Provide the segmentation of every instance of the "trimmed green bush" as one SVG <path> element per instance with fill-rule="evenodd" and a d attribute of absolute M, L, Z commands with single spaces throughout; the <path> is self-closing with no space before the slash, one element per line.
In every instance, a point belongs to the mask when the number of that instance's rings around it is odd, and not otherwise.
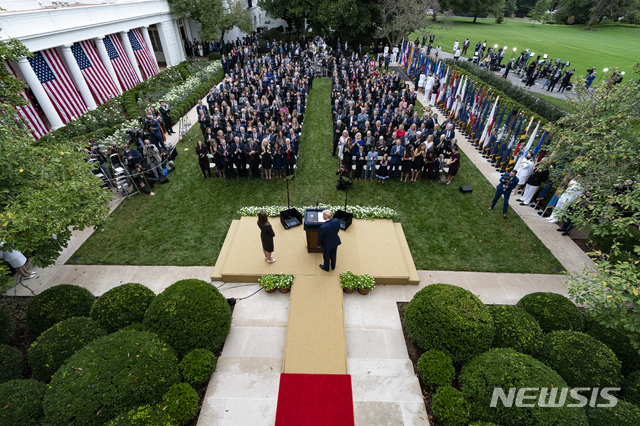
<path fill-rule="evenodd" d="M 168 413 L 170 417 L 176 421 L 179 426 L 185 425 L 193 419 L 198 413 L 200 409 L 199 402 L 199 398 L 195 390 L 188 383 L 179 383 L 171 387 L 163 397 L 162 401 L 158 404 L 158 408 Z"/>
<path fill-rule="evenodd" d="M 0 384 L 0 425 L 25 426 L 39 426 L 43 424 L 44 416 L 42 402 L 47 388 L 46 384 L 33 380 L 13 380 L 8 382 Z"/>
<path fill-rule="evenodd" d="M 171 285 L 155 298 L 147 310 L 143 323 L 144 327 L 160 336 L 163 340 L 171 345 L 178 353 L 182 357 L 194 349 L 201 348 L 214 351 L 223 345 L 230 330 L 231 320 L 231 312 L 226 300 L 215 287 L 208 283 L 197 279 L 189 279 L 179 281 Z"/>
<path fill-rule="evenodd" d="M 523 309 L 532 315 L 538 322 L 543 331 L 547 333 L 557 330 L 571 330 L 582 331 L 584 327 L 584 316 L 574 303 L 566 297 L 559 294 L 548 292 L 535 292 L 527 295 L 520 299 L 516 306 Z"/>
<path fill-rule="evenodd" d="M 155 297 L 155 293 L 147 287 L 137 283 L 130 283 L 121 285 L 110 290 L 98 298 L 91 310 L 90 317 L 97 321 L 109 334 L 137 322 L 141 323 L 144 318 L 145 312 Z"/>
<path fill-rule="evenodd" d="M 196 387 L 209 381 L 216 367 L 217 362 L 217 358 L 214 353 L 206 349 L 195 349 L 188 353 L 179 364 L 180 371 L 183 379 L 192 386 Z"/>
<path fill-rule="evenodd" d="M 32 343 L 28 353 L 28 360 L 36 379 L 47 383 L 60 366 L 77 351 L 96 339 L 106 334 L 99 324 L 90 318 L 84 317 L 74 317 L 56 324 L 44 332 Z"/>
<path fill-rule="evenodd" d="M 494 409 L 490 407 L 494 388 L 502 388 L 505 395 L 509 395 L 511 388 L 522 388 L 526 387 L 543 388 L 560 388 L 567 387 L 566 383 L 557 372 L 531 356 L 517 352 L 509 348 L 495 348 L 481 354 L 463 367 L 458 378 L 462 392 L 471 405 L 471 418 L 478 420 L 493 422 L 503 425 L 535 426 L 558 426 L 562 425 L 581 426 L 587 426 L 586 415 L 583 408 L 551 407 L 541 407 L 537 404 L 532 408 L 514 406 L 506 408 L 500 399 Z"/>
<path fill-rule="evenodd" d="M 2 383 L 22 378 L 23 368 L 23 355 L 18 349 L 4 344 L 0 344 L 0 383 Z"/>
<path fill-rule="evenodd" d="M 184 426 L 196 416 L 199 410 L 199 398 L 195 390 L 185 383 L 179 383 L 171 387 L 163 397 L 161 401 L 153 405 L 140 406 L 118 416 L 107 424 L 109 426 Z"/>
<path fill-rule="evenodd" d="M 62 284 L 50 288 L 37 295 L 29 302 L 26 312 L 26 323 L 31 333 L 36 337 L 57 323 L 64 320 L 74 317 L 88 316 L 95 301 L 95 297 L 86 289 L 76 285 Z"/>
<path fill-rule="evenodd" d="M 640 370 L 636 370 L 624 379 L 622 389 L 625 400 L 634 404 L 640 407 Z"/>
<path fill-rule="evenodd" d="M 470 419 L 469 417 L 470 407 L 463 394 L 459 391 L 450 386 L 445 386 L 439 388 L 433 396 L 431 407 L 435 417 L 442 426 L 467 426 Z"/>
<path fill-rule="evenodd" d="M 462 364 L 491 347 L 494 336 L 494 328 L 493 319 L 490 313 L 483 303 L 472 293 L 460 287 L 446 284 L 433 284 L 424 288 L 417 293 L 405 308 L 404 321 L 406 330 L 410 338 L 419 346 L 425 350 L 443 350 L 450 356 L 455 364 Z"/>
<path fill-rule="evenodd" d="M 12 316 L 7 312 L 1 309 L 0 310 L 0 344 L 3 343 L 7 344 L 11 342 L 14 336 L 15 328 L 15 322 Z"/>
<path fill-rule="evenodd" d="M 429 350 L 422 354 L 418 361 L 417 367 L 419 374 L 425 385 L 434 390 L 444 386 L 450 386 L 455 376 L 455 369 L 451 358 L 445 352 L 436 350 Z"/>
<path fill-rule="evenodd" d="M 597 339 L 609 347 L 616 355 L 622 364 L 622 373 L 626 376 L 632 372 L 640 369 L 640 355 L 636 349 L 632 346 L 629 336 L 623 329 L 611 329 L 599 324 L 593 317 L 586 317 L 585 333 Z"/>
<path fill-rule="evenodd" d="M 587 414 L 589 422 L 589 426 L 635 426 L 640 425 L 640 408 L 630 403 L 624 401 L 618 400 L 616 406 L 604 408 L 602 407 L 587 408 Z"/>
<path fill-rule="evenodd" d="M 480 421 L 478 422 L 470 423 L 469 426 L 500 426 L 496 424 L 491 422 L 486 422 Z"/>
<path fill-rule="evenodd" d="M 101 425 L 118 415 L 135 407 L 159 401 L 168 389 L 179 381 L 178 361 L 174 350 L 153 333 L 123 330 L 95 340 L 74 354 L 53 376 L 44 400 L 46 423 L 51 426 L 84 426 Z"/>
<path fill-rule="evenodd" d="M 211 61 L 221 60 L 222 57 L 220 53 L 216 52 L 213 52 L 209 54 L 208 59 Z"/>
<path fill-rule="evenodd" d="M 540 359 L 555 370 L 571 387 L 618 387 L 622 381 L 621 364 L 611 349 L 596 339 L 584 333 L 573 331 L 564 330 L 550 333 L 545 337 L 544 349 Z"/>
<path fill-rule="evenodd" d="M 539 354 L 543 347 L 544 341 L 544 334 L 538 323 L 532 315 L 520 308 L 508 305 L 502 305 L 500 306 L 489 306 L 489 311 L 494 319 L 495 333 L 493 347 L 511 348 L 519 352 L 535 356 Z"/>

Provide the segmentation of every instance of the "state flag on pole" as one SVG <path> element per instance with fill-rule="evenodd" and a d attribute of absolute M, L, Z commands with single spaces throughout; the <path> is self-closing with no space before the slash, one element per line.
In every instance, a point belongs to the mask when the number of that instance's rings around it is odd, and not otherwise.
<path fill-rule="evenodd" d="M 46 134 L 48 130 L 42 119 L 33 104 L 24 91 L 21 91 L 20 96 L 24 98 L 26 102 L 26 105 L 16 106 L 16 109 L 23 120 L 25 120 L 31 130 L 32 130 L 31 135 L 37 140 Z M 6 65 L 15 77 L 15 73 L 8 63 Z"/>
<path fill-rule="evenodd" d="M 106 68 L 100 59 L 94 46 L 89 40 L 74 43 L 71 49 L 75 59 L 88 86 L 98 105 L 100 105 L 119 94 L 117 87 Z"/>
<path fill-rule="evenodd" d="M 141 66 L 145 77 L 147 79 L 159 73 L 159 68 L 146 43 L 138 28 L 128 31 L 128 36 L 135 56 L 138 62 Z"/>
<path fill-rule="evenodd" d="M 117 76 L 120 81 L 123 91 L 129 90 L 141 82 L 137 74 L 134 69 L 132 64 L 125 52 L 120 40 L 118 34 L 112 34 L 107 36 L 103 39 L 104 44 Z"/>
<path fill-rule="evenodd" d="M 35 73 L 47 94 L 51 100 L 54 107 L 65 124 L 87 112 L 87 108 L 55 49 L 47 49 L 36 53 L 28 59 Z"/>

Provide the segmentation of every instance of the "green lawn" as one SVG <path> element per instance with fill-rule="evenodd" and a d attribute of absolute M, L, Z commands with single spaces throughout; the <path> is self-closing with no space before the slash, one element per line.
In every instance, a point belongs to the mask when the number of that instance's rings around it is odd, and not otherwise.
<path fill-rule="evenodd" d="M 69 263 L 90 263 L 149 265 L 214 265 L 232 219 L 238 218 L 237 210 L 242 206 L 286 205 L 286 186 L 284 180 L 260 181 L 229 181 L 202 178 L 193 147 L 184 152 L 185 143 L 179 143 L 176 163 L 177 171 L 169 175 L 170 183 L 155 189 L 156 196 L 138 195 L 122 203 L 112 214 L 112 219 L 104 230 L 94 233 L 76 253 Z M 494 193 L 494 188 L 462 153 L 461 168 L 452 185 L 388 182 L 384 185 L 367 182 L 355 183 L 349 192 L 349 204 L 389 206 L 398 211 L 397 221 L 402 222 L 417 268 L 424 269 L 541 273 L 555 273 L 560 264 L 517 215 L 512 212 L 505 221 L 499 209 L 489 212 L 487 208 Z M 292 205 L 311 205 L 318 199 L 323 203 L 338 205 L 344 202 L 344 193 L 335 189 L 337 157 L 330 157 L 332 130 L 330 114 L 330 79 L 316 79 L 310 97 L 300 150 L 301 154 L 297 178 L 290 184 Z M 474 190 L 471 194 L 461 194 L 457 188 L 462 183 L 471 184 Z M 384 253 L 385 241 L 379 241 L 380 251 Z M 199 127 L 191 130 L 198 135 Z"/>
<path fill-rule="evenodd" d="M 636 79 L 638 74 L 632 74 L 632 66 L 640 60 L 640 28 L 632 28 L 612 26 L 595 27 L 595 31 L 584 31 L 582 25 L 543 25 L 537 24 L 533 26 L 529 23 L 507 19 L 504 24 L 496 24 L 493 19 L 478 19 L 477 23 L 472 23 L 473 18 L 453 18 L 453 28 L 436 32 L 436 44 L 442 45 L 442 50 L 451 53 L 456 39 L 461 43 L 469 36 L 471 44 L 466 56 L 472 57 L 476 42 L 486 40 L 489 47 L 496 44 L 500 47 L 508 46 L 509 58 L 513 47 L 517 48 L 517 55 L 526 48 L 537 54 L 547 54 L 554 60 L 559 57 L 564 61 L 571 60 L 571 67 L 576 69 L 576 75 L 584 75 L 587 69 L 595 66 L 597 73 L 601 76 L 603 68 L 611 68 L 615 66 L 626 72 L 625 79 L 633 75 Z M 418 31 L 410 36 L 410 40 L 415 40 L 417 34 L 422 37 L 422 32 Z"/>

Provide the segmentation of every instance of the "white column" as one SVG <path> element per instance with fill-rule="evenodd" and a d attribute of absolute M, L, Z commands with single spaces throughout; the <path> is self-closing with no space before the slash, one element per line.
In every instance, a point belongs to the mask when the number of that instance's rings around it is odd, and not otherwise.
<path fill-rule="evenodd" d="M 189 22 L 189 18 L 184 18 L 183 21 L 185 30 L 185 34 L 189 41 L 193 41 L 193 35 L 191 29 L 190 23 Z M 178 36 L 180 36 L 180 33 L 178 33 Z"/>
<path fill-rule="evenodd" d="M 153 45 L 150 38 L 149 34 L 148 29 L 149 26 L 144 26 L 141 28 L 141 32 L 143 36 L 145 43 L 146 43 L 152 57 L 156 63 L 158 62 L 155 53 L 153 49 Z"/>
<path fill-rule="evenodd" d="M 19 68 L 28 84 L 38 101 L 49 122 L 54 130 L 64 126 L 64 125 L 59 115 L 55 109 L 50 99 L 32 68 L 29 61 L 26 57 L 22 57 L 17 63 Z"/>
<path fill-rule="evenodd" d="M 116 73 L 114 69 L 103 41 L 104 36 L 101 36 L 94 39 L 100 57 L 109 74 L 113 80 L 118 91 L 118 94 L 122 94 L 122 89 L 118 78 Z"/>
<path fill-rule="evenodd" d="M 61 48 L 67 67 L 79 91 L 89 110 L 96 110 L 97 105 L 84 78 L 71 50 L 72 44 L 64 44 Z"/>
<path fill-rule="evenodd" d="M 131 44 L 129 40 L 128 33 L 127 31 L 123 31 L 119 33 L 121 37 L 123 46 L 133 66 L 134 70 L 138 76 L 141 82 L 144 81 L 136 58 L 135 57 Z"/>
<path fill-rule="evenodd" d="M 180 58 L 178 62 L 178 63 L 183 61 L 187 58 L 186 57 L 184 49 L 184 43 L 181 42 L 180 34 L 178 25 L 176 20 L 172 20 L 171 22 L 174 30 L 174 35 L 178 51 L 178 54 Z"/>
<path fill-rule="evenodd" d="M 181 61 L 175 59 L 175 53 L 171 46 L 169 33 L 174 28 L 168 23 L 171 21 L 166 21 L 164 22 L 156 23 L 156 27 L 158 31 L 159 36 L 166 62 L 168 67 L 176 65 Z"/>

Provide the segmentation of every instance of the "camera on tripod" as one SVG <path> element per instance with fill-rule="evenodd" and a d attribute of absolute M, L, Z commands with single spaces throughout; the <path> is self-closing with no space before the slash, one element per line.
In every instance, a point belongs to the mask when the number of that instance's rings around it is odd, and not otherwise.
<path fill-rule="evenodd" d="M 142 131 L 135 129 L 125 130 L 126 133 L 129 137 L 129 144 L 133 146 L 137 146 L 141 149 L 144 145 L 144 140 L 150 137 Z"/>

